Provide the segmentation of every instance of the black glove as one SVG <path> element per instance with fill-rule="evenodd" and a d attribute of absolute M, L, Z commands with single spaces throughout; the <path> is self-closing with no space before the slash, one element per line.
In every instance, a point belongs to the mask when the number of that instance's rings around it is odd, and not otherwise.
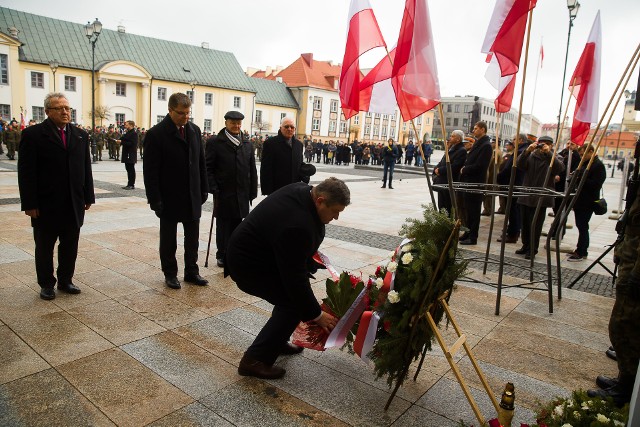
<path fill-rule="evenodd" d="M 163 206 L 161 202 L 156 202 L 158 203 L 154 203 L 150 204 L 151 209 L 153 210 L 158 218 L 160 218 L 161 215 L 163 210 Z"/>

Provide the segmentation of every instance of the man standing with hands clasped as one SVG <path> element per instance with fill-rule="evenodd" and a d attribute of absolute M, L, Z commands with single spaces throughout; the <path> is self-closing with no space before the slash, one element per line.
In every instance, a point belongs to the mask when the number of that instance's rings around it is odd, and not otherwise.
<path fill-rule="evenodd" d="M 136 177 L 135 166 L 137 162 L 137 150 L 138 136 L 135 127 L 135 121 L 129 120 L 124 123 L 125 132 L 119 141 L 122 151 L 121 162 L 125 164 L 128 179 L 127 186 L 121 188 L 127 190 L 133 190 L 135 187 L 135 181 Z"/>
<path fill-rule="evenodd" d="M 31 219 L 35 243 L 35 258 L 37 281 L 41 288 L 40 297 L 46 300 L 54 300 L 56 279 L 53 274 L 53 254 L 55 243 L 59 239 L 57 278 L 58 290 L 71 294 L 77 294 L 82 291 L 72 283 L 77 255 L 79 236 L 85 213 L 95 201 L 88 133 L 78 127 L 70 125 L 71 115 L 70 104 L 63 93 L 50 93 L 45 97 L 44 104 L 47 119 L 39 124 L 24 129 L 19 147 L 18 180 L 21 202 L 21 208 Z"/>
<path fill-rule="evenodd" d="M 208 281 L 200 276 L 197 263 L 199 242 L 199 227 L 202 207 L 208 196 L 205 161 L 200 129 L 189 121 L 191 101 L 185 93 L 173 93 L 169 99 L 167 116 L 163 120 L 148 131 L 145 141 L 145 158 L 143 171 L 146 195 L 151 208 L 160 220 L 160 257 L 166 285 L 173 289 L 180 289 L 181 285 L 177 277 L 178 267 L 176 258 L 177 242 L 177 223 L 182 222 L 184 231 L 184 280 L 200 286 L 208 285 Z"/>

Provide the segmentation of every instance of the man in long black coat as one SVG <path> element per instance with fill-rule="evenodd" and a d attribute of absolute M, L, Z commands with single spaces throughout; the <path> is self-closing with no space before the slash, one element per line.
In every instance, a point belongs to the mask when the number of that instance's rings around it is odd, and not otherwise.
<path fill-rule="evenodd" d="M 476 140 L 468 154 L 464 165 L 461 171 L 461 182 L 484 184 L 487 178 L 487 173 L 493 152 L 490 139 L 487 134 L 487 126 L 485 122 L 479 120 L 473 128 L 473 133 Z M 469 233 L 461 237 L 460 244 L 465 245 L 473 245 L 477 244 L 478 233 L 480 222 L 483 194 L 467 192 L 463 196 L 466 212 L 466 224 L 469 229 Z"/>
<path fill-rule="evenodd" d="M 313 321 L 328 332 L 336 325 L 336 319 L 321 310 L 310 284 L 309 276 L 317 271 L 317 265 L 312 258 L 325 237 L 325 225 L 337 218 L 350 202 L 350 192 L 345 183 L 335 178 L 329 178 L 315 187 L 302 183 L 296 183 L 285 186 L 262 201 L 237 228 L 231 237 L 226 258 L 225 270 L 243 291 L 263 299 L 274 305 L 272 315 L 241 359 L 238 370 L 239 374 L 264 378 L 281 378 L 285 373 L 285 369 L 273 365 L 279 355 L 299 353 L 303 349 L 287 342 L 300 321 Z"/>
<path fill-rule="evenodd" d="M 128 190 L 133 190 L 135 187 L 136 174 L 135 169 L 135 165 L 137 162 L 137 147 L 139 138 L 135 128 L 135 122 L 131 120 L 125 122 L 124 126 L 125 128 L 125 132 L 120 139 L 120 143 L 122 151 L 121 154 L 121 163 L 124 163 L 127 173 L 128 181 L 126 186 L 121 188 Z"/>
<path fill-rule="evenodd" d="M 291 183 L 302 181 L 306 178 L 305 182 L 309 182 L 309 177 L 302 176 L 300 172 L 300 168 L 303 163 L 303 144 L 295 136 L 295 124 L 291 118 L 285 117 L 282 122 L 279 130 L 277 136 L 270 138 L 264 143 L 260 169 L 260 177 L 261 191 L 263 195 L 268 195 L 280 188 Z"/>
<path fill-rule="evenodd" d="M 454 130 L 451 134 L 448 144 L 450 166 L 452 174 L 452 182 L 458 182 L 460 178 L 460 171 L 464 164 L 467 156 L 467 153 L 462 142 L 465 134 L 460 130 Z M 443 156 L 438 165 L 434 168 L 433 175 L 433 184 L 448 184 L 448 173 L 446 165 L 446 156 Z M 440 210 L 446 209 L 450 214 L 452 209 L 452 203 L 448 189 L 438 189 L 438 206 Z"/>
<path fill-rule="evenodd" d="M 59 239 L 57 278 L 58 290 L 73 294 L 81 292 L 72 282 L 77 254 L 80 229 L 83 224 L 85 212 L 95 201 L 89 146 L 89 135 L 83 130 L 70 124 L 71 116 L 69 102 L 62 93 L 50 93 L 44 100 L 45 112 L 49 118 L 39 124 L 24 129 L 19 147 L 18 180 L 21 202 L 21 208 L 31 219 L 35 243 L 35 258 L 37 281 L 41 288 L 40 297 L 47 300 L 54 299 L 56 279 L 53 274 L 53 253 L 55 242 Z"/>
<path fill-rule="evenodd" d="M 225 255 L 229 239 L 233 231 L 248 214 L 251 201 L 257 197 L 257 171 L 250 141 L 244 137 L 241 127 L 244 115 L 237 111 L 230 111 L 225 114 L 225 127 L 216 136 L 209 139 L 206 146 L 206 160 L 209 188 L 214 197 L 216 224 L 216 258 L 218 267 L 223 267 Z M 263 148 L 263 160 L 265 155 Z"/>
<path fill-rule="evenodd" d="M 197 263 L 199 240 L 199 228 L 202 206 L 208 195 L 208 187 L 204 154 L 200 129 L 189 121 L 191 102 L 189 97 L 182 93 L 173 93 L 168 101 L 169 112 L 163 120 L 148 131 L 145 140 L 145 158 L 143 169 L 146 196 L 151 208 L 160 219 L 160 254 L 162 270 L 165 276 L 165 282 L 170 288 L 179 289 L 181 285 L 177 278 L 178 268 L 176 257 L 177 241 L 176 242 L 177 224 L 182 222 L 184 230 L 184 280 L 199 285 L 205 285 L 209 282 L 200 276 Z"/>

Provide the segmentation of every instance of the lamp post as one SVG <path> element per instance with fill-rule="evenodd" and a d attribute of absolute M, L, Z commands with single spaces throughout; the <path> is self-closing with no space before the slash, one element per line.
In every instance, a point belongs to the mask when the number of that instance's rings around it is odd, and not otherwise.
<path fill-rule="evenodd" d="M 194 78 L 194 80 L 191 80 L 189 83 L 191 87 L 191 91 L 192 97 L 191 102 L 192 100 L 191 107 L 191 115 L 190 119 L 193 123 L 193 105 L 195 102 L 195 87 L 197 86 L 197 82 Z"/>
<path fill-rule="evenodd" d="M 50 60 L 49 65 L 52 71 L 53 77 L 53 92 L 56 92 L 56 74 L 57 70 L 59 67 L 59 63 L 55 59 L 51 61 Z"/>
<path fill-rule="evenodd" d="M 563 102 L 563 98 L 565 87 L 566 73 L 568 58 L 568 52 L 572 26 L 573 28 L 573 22 L 576 17 L 580 7 L 580 3 L 576 0 L 567 0 L 567 6 L 569 13 L 569 25 L 567 43 L 563 76 L 562 87 L 559 110 L 556 137 L 556 142 L 560 137 L 560 126 L 562 111 Z"/>
<path fill-rule="evenodd" d="M 97 150 L 95 136 L 95 46 L 102 29 L 102 23 L 96 18 L 92 24 L 88 22 L 85 26 L 85 33 L 92 47 L 92 63 L 91 74 L 92 86 L 91 84 L 92 92 L 91 110 L 92 122 L 91 142 L 92 162 L 97 164 Z"/>
<path fill-rule="evenodd" d="M 621 122 L 616 148 L 614 155 L 614 162 L 612 167 L 612 171 L 611 178 L 615 177 L 614 176 L 614 172 L 617 165 L 618 155 L 621 136 L 621 134 L 623 130 L 622 123 L 624 120 L 624 108 L 623 110 L 623 118 Z M 625 108 L 627 99 L 631 96 L 631 93 L 627 90 L 626 89 L 624 93 L 625 99 Z"/>

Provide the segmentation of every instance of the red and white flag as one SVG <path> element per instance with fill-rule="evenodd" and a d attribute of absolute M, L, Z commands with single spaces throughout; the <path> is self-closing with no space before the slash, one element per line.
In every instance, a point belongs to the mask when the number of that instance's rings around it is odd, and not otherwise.
<path fill-rule="evenodd" d="M 20 129 L 23 130 L 26 128 L 26 121 L 25 116 L 21 110 L 20 116 L 21 118 L 20 125 Z"/>
<path fill-rule="evenodd" d="M 404 13 L 394 59 L 391 82 L 395 92 L 397 103 L 404 121 L 408 121 L 433 108 L 440 103 L 440 93 L 435 52 L 427 0 L 406 0 Z"/>
<path fill-rule="evenodd" d="M 495 56 L 491 55 L 490 62 L 484 77 L 489 81 L 492 86 L 497 89 L 498 95 L 494 102 L 495 108 L 497 112 L 501 113 L 510 112 L 514 94 L 516 79 L 516 74 L 509 75 L 502 77 L 498 62 Z"/>
<path fill-rule="evenodd" d="M 372 9 L 368 0 L 352 0 L 350 5 L 346 43 L 340 78 L 340 98 L 344 115 L 347 120 L 361 110 L 359 102 L 360 96 L 362 75 L 359 64 L 359 57 L 375 47 L 386 46 Z"/>
<path fill-rule="evenodd" d="M 361 82 L 360 103 L 361 111 L 365 111 L 384 114 L 393 114 L 397 107 L 395 95 L 391 82 L 391 76 L 393 67 L 392 61 L 395 56 L 395 47 L 389 54 L 384 56 L 378 64 L 368 72 Z"/>
<path fill-rule="evenodd" d="M 596 123 L 598 120 L 598 111 L 600 84 L 601 54 L 602 41 L 600 17 L 599 10 L 595 19 L 587 42 L 570 81 L 571 92 L 576 99 L 576 105 L 571 132 L 571 141 L 579 145 L 583 144 L 589 132 L 591 123 Z"/>
<path fill-rule="evenodd" d="M 540 68 L 542 68 L 543 67 L 544 53 L 543 45 L 541 45 L 540 50 Z"/>

